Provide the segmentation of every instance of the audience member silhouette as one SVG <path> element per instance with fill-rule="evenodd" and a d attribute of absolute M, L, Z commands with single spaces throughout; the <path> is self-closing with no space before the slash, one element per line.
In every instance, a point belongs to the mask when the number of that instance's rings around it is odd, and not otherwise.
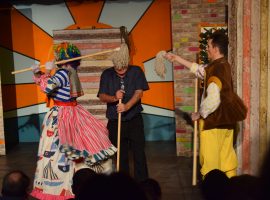
<path fill-rule="evenodd" d="M 28 199 L 29 190 L 30 182 L 30 178 L 23 172 L 19 170 L 15 170 L 6 174 L 3 179 L 2 186 L 2 195 L 1 199 L 4 200 L 12 199 L 13 200 L 23 200 Z"/>
<path fill-rule="evenodd" d="M 227 200 L 238 200 L 242 199 L 249 200 L 258 200 L 259 196 L 260 192 L 261 194 L 260 185 L 260 180 L 258 177 L 246 174 L 243 175 L 235 176 L 229 179 L 226 191 L 225 196 Z"/>
<path fill-rule="evenodd" d="M 110 183 L 112 190 L 112 194 L 114 197 L 113 199 L 125 200 L 129 199 L 130 200 L 147 200 L 146 196 L 143 190 L 140 186 L 138 182 L 133 178 L 127 174 L 126 173 L 118 172 L 110 175 Z"/>
<path fill-rule="evenodd" d="M 75 194 L 75 199 L 81 200 L 96 199 L 102 200 L 103 199 L 109 199 L 110 195 L 110 189 L 108 188 L 109 184 L 109 176 L 108 176 L 104 174 L 96 174 L 89 179 L 85 181 L 86 182 L 82 185 L 77 194 Z"/>
<path fill-rule="evenodd" d="M 147 200 L 144 192 L 139 185 L 133 178 L 126 174 L 118 172 L 117 172 L 110 175 L 98 174 L 92 177 L 86 181 L 79 191 L 79 194 L 75 196 L 75 199 L 82 200 L 94 199 L 103 200 L 113 199 L 122 200 Z"/>
<path fill-rule="evenodd" d="M 205 175 L 204 179 L 201 184 L 201 188 L 203 197 L 207 200 L 215 200 L 220 199 L 218 200 L 223 200 L 227 199 L 225 197 L 226 189 L 228 185 L 229 178 L 227 177 L 225 173 L 220 170 L 216 169 L 215 169 L 213 170 L 212 170 Z"/>
<path fill-rule="evenodd" d="M 162 196 L 162 193 L 161 188 L 159 184 L 155 179 L 149 178 L 148 179 L 144 179 L 146 180 L 140 182 L 140 185 L 143 190 L 144 191 L 146 196 L 148 200 L 161 200 Z"/>
<path fill-rule="evenodd" d="M 262 194 L 261 179 L 258 177 L 246 174 L 241 175 L 232 177 L 233 178 L 228 178 L 225 173 L 219 170 L 215 169 L 206 174 L 201 186 L 203 197 L 207 200 L 212 200 L 216 199 L 223 200 L 238 200 L 242 199 L 249 200 L 254 200 L 263 199 L 270 199 L 261 196 Z"/>
<path fill-rule="evenodd" d="M 74 173 L 72 181 L 72 191 L 76 199 L 76 197 L 80 192 L 81 187 L 89 180 L 94 176 L 96 175 L 96 172 L 89 168 L 84 168 L 80 169 Z"/>

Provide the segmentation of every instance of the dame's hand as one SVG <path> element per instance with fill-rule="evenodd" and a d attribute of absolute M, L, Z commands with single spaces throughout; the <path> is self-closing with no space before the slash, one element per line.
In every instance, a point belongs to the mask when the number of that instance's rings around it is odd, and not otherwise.
<path fill-rule="evenodd" d="M 50 71 L 56 67 L 53 61 L 49 61 L 45 63 L 45 66 L 46 70 L 50 70 Z"/>
<path fill-rule="evenodd" d="M 39 64 L 33 64 L 31 67 L 33 73 L 35 74 L 39 72 L 40 72 L 40 68 Z"/>

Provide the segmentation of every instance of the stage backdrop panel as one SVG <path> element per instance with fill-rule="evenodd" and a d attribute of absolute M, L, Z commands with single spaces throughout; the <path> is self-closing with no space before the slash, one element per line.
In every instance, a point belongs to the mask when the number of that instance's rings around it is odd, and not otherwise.
<path fill-rule="evenodd" d="M 100 77 L 103 70 L 112 66 L 113 64 L 109 57 L 112 53 L 107 53 L 98 56 L 85 58 L 86 59 L 81 60 L 81 64 L 78 70 L 78 74 L 84 91 L 84 95 L 77 99 L 79 104 L 85 107 L 92 115 L 106 123 L 107 121 L 105 114 L 106 110 L 106 104 L 100 101 L 97 95 L 99 88 Z M 53 31 L 54 44 L 58 44 L 62 42 L 69 42 L 75 44 L 80 50 L 82 55 L 86 55 L 103 51 L 114 49 L 121 46 L 120 28 L 110 28 L 108 29 L 89 29 L 67 30 L 57 30 Z"/>
<path fill-rule="evenodd" d="M 5 143 L 4 130 L 3 117 L 3 113 L 2 98 L 1 82 L 1 74 L 0 76 L 0 155 L 4 155 L 6 154 L 5 147 Z"/>

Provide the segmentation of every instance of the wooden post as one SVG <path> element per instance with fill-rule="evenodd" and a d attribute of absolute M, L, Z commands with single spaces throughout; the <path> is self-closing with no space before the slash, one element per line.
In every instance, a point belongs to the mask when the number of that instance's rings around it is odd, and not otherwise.
<path fill-rule="evenodd" d="M 198 121 L 197 119 L 194 123 L 194 131 L 193 148 L 193 171 L 192 180 L 192 184 L 194 187 L 197 183 L 197 141 L 198 133 L 197 135 L 198 129 Z M 198 112 L 198 78 L 196 78 L 195 81 L 195 95 L 194 93 L 195 99 L 195 104 L 194 106 L 195 112 Z"/>
<path fill-rule="evenodd" d="M 268 101 L 268 67 L 268 59 L 269 55 L 268 48 L 268 31 L 269 33 L 268 26 L 268 18 L 269 12 L 268 14 L 269 1 L 267 0 L 261 0 L 260 3 L 260 12 L 261 16 L 260 21 L 261 19 L 260 30 L 260 74 L 259 78 L 260 88 L 260 99 L 259 106 L 260 104 L 259 113 L 259 128 L 260 140 L 259 138 L 260 144 L 260 156 L 259 154 L 260 162 L 262 163 L 265 157 L 265 153 L 267 152 L 268 141 L 267 140 L 267 117 L 270 113 L 267 113 Z"/>
<path fill-rule="evenodd" d="M 121 138 L 120 140 L 121 134 L 121 113 L 118 113 L 118 130 L 117 134 L 118 132 L 117 137 L 117 169 L 116 167 L 117 171 L 118 172 L 120 168 L 120 146 Z M 121 98 L 120 100 L 119 98 L 119 104 L 123 103 L 122 102 Z"/>

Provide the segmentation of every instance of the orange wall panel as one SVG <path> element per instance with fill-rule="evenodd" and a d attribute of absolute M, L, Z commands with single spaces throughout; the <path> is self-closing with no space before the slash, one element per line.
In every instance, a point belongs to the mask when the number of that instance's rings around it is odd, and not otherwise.
<path fill-rule="evenodd" d="M 170 21 L 171 23 L 170 16 L 170 1 L 156 0 L 147 11 L 143 17 L 143 20 L 138 21 L 138 23 L 132 31 L 130 35 L 130 38 L 133 43 L 132 52 L 131 51 L 132 57 L 132 61 L 134 64 L 141 65 L 145 61 L 156 56 L 157 53 L 162 50 L 166 50 L 167 51 L 171 49 L 171 26 Z"/>
<path fill-rule="evenodd" d="M 49 50 L 52 48 L 53 40 L 52 42 L 52 37 L 41 29 L 20 13 L 17 10 L 13 9 L 12 12 L 12 41 L 13 47 L 11 48 L 15 51 L 36 59 L 39 60 L 44 63 L 45 62 L 50 59 L 53 59 L 53 52 Z M 51 52 L 50 54 L 48 53 Z"/>
<path fill-rule="evenodd" d="M 39 104 L 45 102 L 46 98 L 46 96 L 44 93 L 40 92 L 39 87 L 34 84 L 22 84 L 20 85 L 6 85 L 2 86 L 3 97 L 4 96 L 6 97 L 4 98 L 3 99 L 4 111 L 13 110 L 17 108 L 20 108 L 34 105 Z"/>
<path fill-rule="evenodd" d="M 148 83 L 150 88 L 149 90 L 144 92 L 142 100 L 142 103 L 166 109 L 173 110 L 174 110 L 174 105 L 173 98 L 172 98 L 174 94 L 173 93 L 173 82 L 164 82 L 160 83 Z"/>

